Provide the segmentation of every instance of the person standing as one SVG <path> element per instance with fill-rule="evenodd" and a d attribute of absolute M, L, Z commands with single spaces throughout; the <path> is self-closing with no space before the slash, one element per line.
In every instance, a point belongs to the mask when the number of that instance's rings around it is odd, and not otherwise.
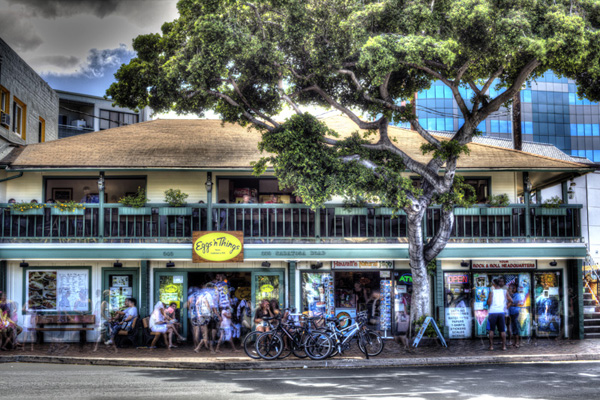
<path fill-rule="evenodd" d="M 493 342 L 494 332 L 497 326 L 502 340 L 502 350 L 506 350 L 506 336 L 505 309 L 513 303 L 506 289 L 504 289 L 505 281 L 503 277 L 497 277 L 492 280 L 493 287 L 491 288 L 487 302 L 489 307 L 488 321 L 489 323 L 489 339 L 490 343 L 489 350 L 493 350 Z"/>
<path fill-rule="evenodd" d="M 522 294 L 518 293 L 518 289 L 516 283 L 509 284 L 509 292 L 511 299 L 512 304 L 509 308 L 509 310 L 511 337 L 513 344 L 515 348 L 520 348 L 520 340 L 519 323 L 518 319 L 521 309 L 519 305 L 523 300 Z"/>

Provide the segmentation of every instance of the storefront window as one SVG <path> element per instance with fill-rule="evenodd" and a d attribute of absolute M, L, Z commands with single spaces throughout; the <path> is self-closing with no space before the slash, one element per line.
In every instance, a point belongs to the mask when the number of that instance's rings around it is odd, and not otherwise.
<path fill-rule="evenodd" d="M 110 290 L 109 295 L 109 311 L 112 312 L 119 310 L 125 306 L 125 299 L 133 297 L 133 275 L 119 275 L 115 274 L 113 275 L 109 275 Z"/>
<path fill-rule="evenodd" d="M 535 303 L 536 311 L 535 318 L 537 325 L 537 336 L 558 336 L 563 321 L 561 320 L 562 310 L 562 294 L 561 287 L 560 272 L 537 272 L 534 274 L 535 280 Z"/>
<path fill-rule="evenodd" d="M 352 318 L 356 318 L 356 313 L 362 311 L 367 311 L 368 317 L 368 324 L 376 329 L 380 329 L 381 284 L 380 283 L 380 271 L 336 271 L 334 276 L 335 286 L 335 298 L 336 316 L 345 311 Z"/>
<path fill-rule="evenodd" d="M 184 279 L 183 275 L 165 276 L 164 275 L 159 277 L 159 300 L 167 306 L 173 302 L 177 303 L 177 308 L 181 309 L 181 302 L 183 298 L 183 285 Z"/>
<path fill-rule="evenodd" d="M 302 311 L 307 312 L 309 316 L 327 316 L 331 317 L 335 316 L 335 309 L 333 291 L 333 281 L 331 273 L 312 273 L 304 272 L 302 275 Z"/>
<path fill-rule="evenodd" d="M 412 274 L 408 272 L 404 273 L 396 272 L 394 274 L 395 279 L 394 298 L 395 322 L 395 334 L 398 335 L 406 334 L 408 332 L 410 324 L 410 309 L 412 294 Z"/>
<path fill-rule="evenodd" d="M 255 275 L 256 292 L 255 297 L 255 308 L 259 306 L 260 302 L 263 300 L 270 300 L 274 299 L 278 301 L 280 300 L 280 282 L 279 275 Z"/>
<path fill-rule="evenodd" d="M 449 338 L 453 339 L 470 338 L 472 334 L 472 326 L 471 289 L 470 274 L 466 273 L 444 273 L 445 291 L 445 322 L 449 330 Z"/>
<path fill-rule="evenodd" d="M 89 270 L 63 269 L 55 269 L 53 270 L 28 270 L 26 279 L 28 287 L 26 301 L 28 310 L 48 311 L 83 312 L 89 312 L 90 308 L 89 291 Z"/>
<path fill-rule="evenodd" d="M 505 288 L 509 293 L 514 292 L 511 296 L 513 299 L 513 304 L 509 312 L 510 318 L 517 318 L 517 324 L 520 336 L 531 336 L 531 314 L 530 310 L 531 302 L 531 274 L 527 273 L 475 273 L 473 277 L 475 285 L 475 294 L 474 313 L 476 324 L 476 336 L 487 336 L 487 330 L 488 308 L 487 302 L 492 281 L 495 278 L 500 277 L 504 278 L 505 284 Z M 510 290 L 512 285 L 515 290 Z"/>

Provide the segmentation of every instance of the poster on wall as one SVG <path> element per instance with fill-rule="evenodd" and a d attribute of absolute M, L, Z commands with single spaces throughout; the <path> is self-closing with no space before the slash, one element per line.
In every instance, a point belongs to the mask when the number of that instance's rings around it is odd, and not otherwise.
<path fill-rule="evenodd" d="M 445 317 L 445 322 L 448 327 L 449 337 L 451 339 L 455 339 L 470 338 L 472 334 L 471 309 L 470 307 L 456 307 L 452 308 L 446 308 Z"/>
<path fill-rule="evenodd" d="M 302 301 L 302 305 L 303 311 L 307 311 L 309 316 L 322 316 L 327 315 L 331 317 L 335 316 L 335 311 L 333 293 L 333 280 L 331 274 L 327 273 L 302 273 L 302 292 L 303 296 Z"/>
<path fill-rule="evenodd" d="M 470 338 L 472 333 L 471 282 L 469 273 L 444 273 L 445 293 L 445 320 L 449 330 L 449 335 L 450 339 Z"/>
<path fill-rule="evenodd" d="M 178 308 L 182 308 L 180 302 L 183 298 L 183 284 L 178 283 L 174 283 L 174 276 L 160 276 L 159 281 L 159 298 L 161 302 L 165 305 L 169 305 L 170 303 L 175 302 Z"/>
<path fill-rule="evenodd" d="M 28 287 L 26 299 L 28 310 L 49 311 L 63 311 L 88 312 L 90 308 L 89 303 L 89 270 L 84 270 L 66 269 L 64 270 L 38 270 L 28 271 L 27 276 L 27 285 Z"/>
<path fill-rule="evenodd" d="M 563 322 L 561 319 L 561 309 L 562 303 L 560 293 L 560 272 L 539 272 L 535 274 L 535 308 L 536 312 L 535 316 L 537 324 L 537 332 L 538 336 L 558 336 Z"/>
<path fill-rule="evenodd" d="M 392 280 L 381 280 L 380 283 L 381 303 L 380 306 L 380 329 L 384 331 L 390 330 L 392 325 L 391 322 L 391 310 Z"/>

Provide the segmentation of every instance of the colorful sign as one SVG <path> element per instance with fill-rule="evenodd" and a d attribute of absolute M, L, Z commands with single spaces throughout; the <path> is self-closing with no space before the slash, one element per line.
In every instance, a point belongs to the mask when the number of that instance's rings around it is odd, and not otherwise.
<path fill-rule="evenodd" d="M 337 269 L 393 269 L 393 261 L 332 261 L 332 268 Z"/>
<path fill-rule="evenodd" d="M 244 258 L 243 249 L 243 232 L 239 231 L 233 231 L 231 232 L 193 232 L 193 250 L 192 259 L 194 263 L 215 262 L 243 262 Z"/>
<path fill-rule="evenodd" d="M 537 269 L 537 261 L 535 260 L 526 261 L 512 260 L 477 260 L 472 262 L 472 269 Z"/>

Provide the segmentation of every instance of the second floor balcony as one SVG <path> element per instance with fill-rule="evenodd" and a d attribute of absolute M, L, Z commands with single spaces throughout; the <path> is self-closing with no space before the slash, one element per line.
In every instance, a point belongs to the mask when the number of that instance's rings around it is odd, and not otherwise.
<path fill-rule="evenodd" d="M 301 204 L 190 204 L 184 207 L 173 208 L 162 204 L 149 204 L 139 209 L 112 204 L 86 204 L 86 208 L 70 212 L 61 212 L 50 203 L 41 208 L 21 212 L 2 205 L 0 240 L 6 242 L 109 242 L 191 243 L 193 231 L 243 231 L 245 243 L 345 243 L 350 242 L 373 243 L 407 243 L 407 217 L 402 213 L 393 216 L 390 209 L 377 207 L 346 207 L 342 205 L 327 205 L 321 209 L 314 211 Z M 473 243 L 550 242 L 565 243 L 582 241 L 581 222 L 581 205 L 562 205 L 558 208 L 546 208 L 536 205 L 516 204 L 497 208 L 482 206 L 455 209 L 454 224 L 450 242 Z M 426 214 L 423 232 L 425 238 L 433 237 L 440 227 L 441 208 L 431 207 Z"/>

